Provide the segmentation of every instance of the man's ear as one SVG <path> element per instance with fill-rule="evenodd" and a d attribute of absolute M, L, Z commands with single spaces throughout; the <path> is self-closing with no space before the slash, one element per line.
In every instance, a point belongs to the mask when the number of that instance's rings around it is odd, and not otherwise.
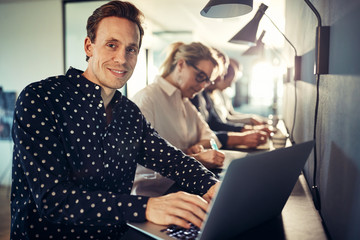
<path fill-rule="evenodd" d="M 86 37 L 84 43 L 84 48 L 85 52 L 88 57 L 92 57 L 93 53 L 93 46 L 91 41 L 89 37 Z"/>

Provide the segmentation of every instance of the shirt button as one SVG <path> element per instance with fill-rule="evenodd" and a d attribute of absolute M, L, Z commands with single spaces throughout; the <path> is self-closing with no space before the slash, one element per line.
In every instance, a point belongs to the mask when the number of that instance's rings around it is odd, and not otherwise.
<path fill-rule="evenodd" d="M 98 103 L 98 107 L 101 108 L 102 106 L 101 102 L 99 105 Z"/>
<path fill-rule="evenodd" d="M 96 86 L 95 89 L 98 90 L 99 88 L 99 86 Z"/>

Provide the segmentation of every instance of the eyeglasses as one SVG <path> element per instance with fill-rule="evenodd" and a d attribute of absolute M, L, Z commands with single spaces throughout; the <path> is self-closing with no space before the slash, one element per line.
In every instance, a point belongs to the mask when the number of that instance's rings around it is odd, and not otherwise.
<path fill-rule="evenodd" d="M 206 74 L 205 72 L 199 69 L 194 65 L 192 63 L 186 62 L 188 65 L 195 69 L 198 73 L 196 75 L 195 80 L 200 83 L 204 82 L 204 81 L 208 84 L 214 83 L 210 80 L 210 79 Z"/>

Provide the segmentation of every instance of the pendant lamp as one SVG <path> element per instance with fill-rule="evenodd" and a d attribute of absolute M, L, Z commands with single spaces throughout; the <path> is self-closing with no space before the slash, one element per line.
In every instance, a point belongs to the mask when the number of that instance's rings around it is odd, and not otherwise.
<path fill-rule="evenodd" d="M 248 13 L 253 10 L 253 0 L 210 0 L 206 6 L 201 10 L 200 14 L 205 17 L 212 18 L 226 18 L 235 17 L 247 14 Z"/>

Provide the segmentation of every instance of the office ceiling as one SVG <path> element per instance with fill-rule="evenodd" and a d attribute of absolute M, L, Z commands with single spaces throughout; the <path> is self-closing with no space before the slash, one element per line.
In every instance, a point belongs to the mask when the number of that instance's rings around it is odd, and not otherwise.
<path fill-rule="evenodd" d="M 210 0 L 126 0 L 133 3 L 144 12 L 146 20 L 145 33 L 146 42 L 156 47 L 156 41 L 151 41 L 151 38 L 161 39 L 167 42 L 182 41 L 200 41 L 228 52 L 234 52 L 241 54 L 250 47 L 247 45 L 241 45 L 228 42 L 240 29 L 250 21 L 255 14 L 260 4 L 263 3 L 268 6 L 266 13 L 276 24 L 283 32 L 285 28 L 285 0 L 254 0 L 253 9 L 250 13 L 239 17 L 222 19 L 205 18 L 199 14 L 202 9 Z M 282 48 L 284 44 L 284 39 L 267 18 L 264 16 L 260 22 L 257 36 L 260 36 L 262 29 L 266 31 L 263 41 L 265 45 L 274 48 Z M 93 6 L 98 6 L 105 1 L 78 1 Z M 49 1 L 47 0 L 0 0 L 0 2 L 29 1 Z M 163 47 L 163 43 L 158 45 Z M 76 25 L 75 21 L 72 25 Z M 83 22 L 78 23 L 83 25 Z"/>
<path fill-rule="evenodd" d="M 261 3 L 265 4 L 269 7 L 266 13 L 278 26 L 283 32 L 285 27 L 284 18 L 285 20 L 285 0 L 254 0 L 253 10 L 249 14 L 239 17 L 223 19 L 216 19 L 206 18 L 200 15 L 200 11 L 208 2 L 208 0 L 183 0 L 179 1 L 173 0 L 130 0 L 143 11 L 147 20 L 146 29 L 147 33 L 147 37 L 160 36 L 167 38 L 171 41 L 191 39 L 189 40 L 201 41 L 213 46 L 217 47 L 226 51 L 244 52 L 250 46 L 230 43 L 227 41 L 235 34 L 247 23 L 251 20 Z M 284 42 L 282 37 L 265 15 L 260 23 L 257 37 L 260 35 L 262 30 L 265 29 L 266 33 L 263 41 L 270 46 L 278 48 L 282 47 Z"/>

